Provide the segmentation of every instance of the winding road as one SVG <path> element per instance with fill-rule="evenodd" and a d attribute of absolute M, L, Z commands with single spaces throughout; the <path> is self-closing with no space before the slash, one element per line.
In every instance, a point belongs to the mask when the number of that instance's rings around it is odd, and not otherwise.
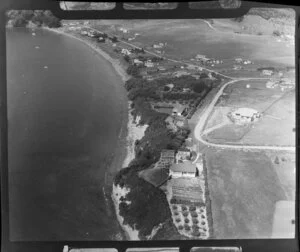
<path fill-rule="evenodd" d="M 242 80 L 264 79 L 267 79 L 265 78 L 238 78 L 240 79 L 235 79 L 228 82 L 223 85 L 212 100 L 205 110 L 199 117 L 198 122 L 194 130 L 194 135 L 197 140 L 201 143 L 209 147 L 212 147 L 232 149 L 257 150 L 269 150 L 290 151 L 295 152 L 295 147 L 291 146 L 279 146 L 257 145 L 241 145 L 223 144 L 219 144 L 211 143 L 207 141 L 202 138 L 202 134 L 205 126 L 205 124 L 208 118 L 219 98 L 222 94 L 224 90 L 227 86 L 235 83 Z"/>

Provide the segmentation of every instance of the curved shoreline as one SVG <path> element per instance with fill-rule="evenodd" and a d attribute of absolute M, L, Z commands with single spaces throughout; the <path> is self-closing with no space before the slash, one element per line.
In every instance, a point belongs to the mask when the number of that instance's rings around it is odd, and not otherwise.
<path fill-rule="evenodd" d="M 128 112 L 127 116 L 126 134 L 124 131 L 123 126 L 121 126 L 120 131 L 118 137 L 121 142 L 125 139 L 125 144 L 120 144 L 115 153 L 115 156 L 110 166 L 119 166 L 119 170 L 125 168 L 135 157 L 134 146 L 135 140 L 143 137 L 146 127 L 139 127 L 137 123 L 132 116 L 130 107 L 131 103 L 128 100 Z M 97 46 L 90 42 L 85 39 L 70 33 L 66 32 L 59 28 L 54 29 L 44 28 L 47 30 L 70 37 L 70 38 L 75 39 L 83 43 L 92 49 L 102 57 L 110 63 L 117 73 L 121 78 L 124 86 L 126 81 L 130 79 L 130 77 L 122 66 L 120 60 L 112 58 L 110 55 Z M 139 240 L 138 234 L 139 232 L 128 225 L 124 225 L 123 222 L 124 218 L 119 214 L 119 208 L 118 204 L 120 203 L 118 197 L 115 197 L 114 190 L 115 192 L 115 187 L 112 183 L 112 188 L 111 199 L 113 203 L 115 209 L 115 213 L 118 221 L 126 237 L 126 240 Z M 124 154 L 124 148 L 125 147 L 126 151 Z"/>

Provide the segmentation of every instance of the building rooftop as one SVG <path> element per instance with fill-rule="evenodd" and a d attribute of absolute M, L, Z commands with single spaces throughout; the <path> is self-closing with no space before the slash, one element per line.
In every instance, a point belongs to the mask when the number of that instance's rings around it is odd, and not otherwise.
<path fill-rule="evenodd" d="M 174 172 L 182 172 L 195 173 L 196 171 L 196 166 L 190 162 L 186 162 L 188 161 L 181 163 L 177 163 L 171 164 L 173 165 L 169 168 Z"/>
<path fill-rule="evenodd" d="M 242 116 L 251 117 L 255 114 L 259 112 L 258 111 L 254 109 L 250 108 L 239 108 L 233 112 L 235 113 L 233 114 L 238 114 Z"/>

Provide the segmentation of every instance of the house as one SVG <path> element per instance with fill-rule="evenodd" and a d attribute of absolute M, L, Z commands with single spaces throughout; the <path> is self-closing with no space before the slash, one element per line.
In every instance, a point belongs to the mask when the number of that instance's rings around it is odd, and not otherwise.
<path fill-rule="evenodd" d="M 241 58 L 235 58 L 235 62 L 238 63 L 242 63 L 243 61 L 243 59 Z"/>
<path fill-rule="evenodd" d="M 191 89 L 189 88 L 183 88 L 183 92 L 186 93 L 191 91 Z"/>
<path fill-rule="evenodd" d="M 279 85 L 277 84 L 276 83 L 274 80 L 270 80 L 266 82 L 266 88 L 274 88 Z"/>
<path fill-rule="evenodd" d="M 171 130 L 173 132 L 177 132 L 178 129 L 176 125 L 172 116 L 168 116 L 165 120 L 167 129 Z"/>
<path fill-rule="evenodd" d="M 193 65 L 188 65 L 187 68 L 189 70 L 197 70 L 198 67 Z"/>
<path fill-rule="evenodd" d="M 134 59 L 133 62 L 135 65 L 140 66 L 138 65 L 143 65 L 144 62 L 138 59 Z"/>
<path fill-rule="evenodd" d="M 100 42 L 105 42 L 105 38 L 101 37 L 99 37 L 98 40 Z"/>
<path fill-rule="evenodd" d="M 189 73 L 185 71 L 177 71 L 173 73 L 174 76 L 178 78 L 185 75 L 189 75 Z"/>
<path fill-rule="evenodd" d="M 205 55 L 197 54 L 195 57 L 196 60 L 208 60 L 208 59 Z"/>
<path fill-rule="evenodd" d="M 157 44 L 153 44 L 153 48 L 157 49 L 161 49 L 164 45 L 161 43 Z"/>
<path fill-rule="evenodd" d="M 233 121 L 237 124 L 243 124 L 252 122 L 256 121 L 261 117 L 261 113 L 260 113 L 254 109 L 248 108 L 238 108 L 238 109 L 230 113 L 230 116 Z"/>
<path fill-rule="evenodd" d="M 233 70 L 241 70 L 243 68 L 241 66 L 237 65 L 233 65 Z"/>
<path fill-rule="evenodd" d="M 246 60 L 242 63 L 246 65 L 248 64 L 250 64 L 253 63 L 249 60 Z"/>
<path fill-rule="evenodd" d="M 118 29 L 124 33 L 128 33 L 128 30 L 124 28 L 120 27 L 122 28 Z"/>
<path fill-rule="evenodd" d="M 190 161 L 185 161 L 187 162 L 179 163 L 173 163 L 170 167 L 169 173 L 172 178 L 189 177 L 194 177 L 198 176 L 198 171 L 196 165 L 191 163 Z"/>
<path fill-rule="evenodd" d="M 273 70 L 263 69 L 262 72 L 263 75 L 271 76 L 273 74 Z"/>
<path fill-rule="evenodd" d="M 88 35 L 88 32 L 86 31 L 81 31 L 81 35 L 85 35 L 84 36 Z"/>
<path fill-rule="evenodd" d="M 124 47 L 121 52 L 123 55 L 130 55 L 131 53 L 128 49 L 124 49 Z"/>
<path fill-rule="evenodd" d="M 187 150 L 182 149 L 184 150 L 178 150 L 178 152 L 176 154 L 176 161 L 178 164 L 178 161 L 190 160 L 191 156 L 191 154 L 190 150 L 186 149 Z"/>
<path fill-rule="evenodd" d="M 167 69 L 165 67 L 159 66 L 158 69 L 160 71 L 165 71 Z"/>
<path fill-rule="evenodd" d="M 150 60 L 147 60 L 144 64 L 144 66 L 149 67 L 149 68 L 154 67 L 154 63 Z"/>
<path fill-rule="evenodd" d="M 173 116 L 177 115 L 178 116 L 182 116 L 183 113 L 186 109 L 186 107 L 182 105 L 178 104 L 177 104 L 173 107 L 172 114 Z"/>

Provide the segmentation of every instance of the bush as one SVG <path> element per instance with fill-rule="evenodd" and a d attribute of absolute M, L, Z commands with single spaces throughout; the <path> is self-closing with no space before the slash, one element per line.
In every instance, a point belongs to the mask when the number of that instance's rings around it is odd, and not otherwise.
<path fill-rule="evenodd" d="M 202 213 L 201 218 L 204 219 L 205 219 L 205 217 Z"/>
<path fill-rule="evenodd" d="M 199 237 L 201 234 L 198 230 L 194 230 L 192 233 L 193 236 L 195 236 Z"/>
<path fill-rule="evenodd" d="M 140 75 L 140 71 L 139 67 L 132 65 L 130 65 L 127 69 L 127 71 L 126 69 L 127 74 L 131 75 L 135 77 L 138 77 Z"/>
<path fill-rule="evenodd" d="M 282 33 L 278 30 L 274 30 L 273 33 L 274 36 L 280 36 L 281 34 Z"/>
<path fill-rule="evenodd" d="M 185 230 L 188 231 L 191 229 L 189 225 L 185 224 L 184 227 Z"/>
<path fill-rule="evenodd" d="M 181 214 L 185 217 L 187 217 L 189 213 L 188 212 L 184 212 Z"/>
<path fill-rule="evenodd" d="M 186 211 L 187 209 L 187 207 L 183 205 L 181 207 L 182 211 Z"/>
<path fill-rule="evenodd" d="M 179 215 L 179 212 L 178 211 L 174 211 L 174 215 L 177 216 Z"/>
<path fill-rule="evenodd" d="M 179 208 L 175 205 L 174 205 L 171 207 L 175 210 L 177 210 Z"/>
<path fill-rule="evenodd" d="M 179 225 L 178 228 L 179 230 L 183 230 L 184 227 L 181 225 Z"/>
<path fill-rule="evenodd" d="M 277 155 L 274 161 L 275 164 L 279 164 L 279 162 L 280 164 L 279 159 Z"/>
<path fill-rule="evenodd" d="M 171 204 L 176 204 L 176 199 L 172 198 L 170 201 Z"/>
<path fill-rule="evenodd" d="M 128 55 L 124 55 L 124 59 L 126 62 L 130 62 L 130 57 Z"/>
<path fill-rule="evenodd" d="M 187 223 L 191 222 L 190 221 L 188 218 L 185 218 L 184 222 Z"/>
<path fill-rule="evenodd" d="M 198 214 L 196 212 L 192 212 L 191 215 L 192 217 L 197 218 L 198 216 Z"/>
<path fill-rule="evenodd" d="M 195 224 L 198 224 L 199 222 L 197 218 L 192 218 L 192 222 Z"/>
<path fill-rule="evenodd" d="M 179 222 L 182 220 L 180 218 L 175 218 L 177 219 L 174 221 Z"/>
<path fill-rule="evenodd" d="M 206 223 L 207 222 L 203 221 L 202 220 L 201 225 L 205 225 Z"/>
<path fill-rule="evenodd" d="M 201 228 L 197 225 L 192 225 L 192 229 L 195 230 L 199 230 Z"/>
<path fill-rule="evenodd" d="M 191 211 L 196 211 L 196 207 L 194 206 L 190 206 L 189 209 Z"/>

